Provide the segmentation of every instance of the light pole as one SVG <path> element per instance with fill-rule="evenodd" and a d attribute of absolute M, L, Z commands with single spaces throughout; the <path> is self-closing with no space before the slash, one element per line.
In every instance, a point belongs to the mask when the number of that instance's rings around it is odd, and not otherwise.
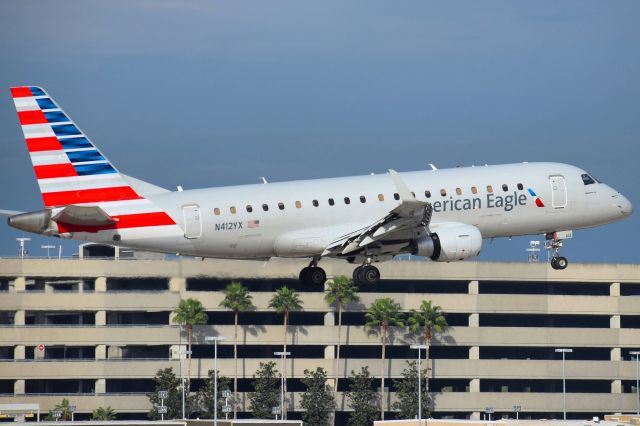
<path fill-rule="evenodd" d="M 422 398 L 421 383 L 422 379 L 421 360 L 421 353 L 423 349 L 426 350 L 428 346 L 419 344 L 417 345 L 411 345 L 410 348 L 418 350 L 418 422 L 418 426 L 422 426 Z"/>
<path fill-rule="evenodd" d="M 639 359 L 640 355 L 640 351 L 630 351 L 630 355 L 635 356 L 636 358 L 636 387 L 637 411 L 637 415 L 640 416 L 640 361 Z"/>
<path fill-rule="evenodd" d="M 47 258 L 50 258 L 50 249 L 53 249 L 57 247 L 54 245 L 41 245 L 41 248 L 47 250 Z"/>
<path fill-rule="evenodd" d="M 182 356 L 185 355 L 191 355 L 193 351 L 186 350 L 182 349 L 184 350 L 180 350 L 180 375 L 181 379 L 182 395 L 182 418 L 184 421 L 185 417 L 185 386 L 183 373 L 182 362 Z"/>
<path fill-rule="evenodd" d="M 19 243 L 19 255 L 21 259 L 25 259 L 24 258 L 26 254 L 25 243 L 27 241 L 31 241 L 31 238 L 22 237 L 20 238 L 16 238 L 16 239 Z"/>
<path fill-rule="evenodd" d="M 214 341 L 214 426 L 217 426 L 217 346 L 218 342 L 226 338 L 222 336 L 206 336 L 205 341 L 209 342 Z"/>
<path fill-rule="evenodd" d="M 516 420 L 519 420 L 519 413 L 522 409 L 522 406 L 520 405 L 515 405 L 514 404 L 513 409 L 516 414 Z"/>
<path fill-rule="evenodd" d="M 554 352 L 561 353 L 562 353 L 562 370 L 563 392 L 563 419 L 566 420 L 566 391 L 565 368 L 565 354 L 568 353 L 572 353 L 574 349 L 562 348 L 558 348 L 554 350 L 556 351 Z"/>
<path fill-rule="evenodd" d="M 291 352 L 278 351 L 280 352 L 274 352 L 274 355 L 281 357 L 281 396 L 280 400 L 281 414 L 281 419 L 285 420 L 286 416 L 286 411 L 284 407 L 284 384 L 286 379 L 283 374 L 284 368 L 285 358 L 291 355 Z"/>

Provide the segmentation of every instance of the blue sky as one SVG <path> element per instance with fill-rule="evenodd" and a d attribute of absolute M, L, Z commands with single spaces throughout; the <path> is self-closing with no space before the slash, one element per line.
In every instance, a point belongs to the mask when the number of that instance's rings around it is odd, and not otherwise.
<path fill-rule="evenodd" d="M 0 129 L 3 154 L 0 158 L 0 209 L 37 210 L 41 201 L 8 89 L 11 85 L 41 84 L 121 171 L 162 186 L 191 188 L 256 182 L 260 175 L 275 181 L 426 168 L 429 162 L 442 167 L 527 161 L 562 161 L 583 167 L 640 205 L 638 160 L 640 152 L 640 1 L 437 2 L 302 1 L 51 1 L 2 1 L 0 17 Z M 563 252 L 574 262 L 639 262 L 636 245 L 640 238 L 639 213 L 624 221 L 598 229 L 578 231 Z M 524 260 L 529 238 L 488 242 L 480 259 Z M 0 224 L 0 255 L 15 255 L 19 232 Z M 40 255 L 47 239 L 33 239 L 30 253 Z M 70 254 L 78 243 L 66 243 L 65 254 Z"/>

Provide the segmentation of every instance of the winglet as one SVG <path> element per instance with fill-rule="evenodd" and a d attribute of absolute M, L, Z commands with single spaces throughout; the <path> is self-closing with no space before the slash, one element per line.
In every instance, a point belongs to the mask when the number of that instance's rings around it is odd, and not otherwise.
<path fill-rule="evenodd" d="M 412 201 L 417 200 L 413 194 L 397 172 L 393 169 L 389 169 L 389 174 L 395 185 L 399 195 L 401 201 Z"/>

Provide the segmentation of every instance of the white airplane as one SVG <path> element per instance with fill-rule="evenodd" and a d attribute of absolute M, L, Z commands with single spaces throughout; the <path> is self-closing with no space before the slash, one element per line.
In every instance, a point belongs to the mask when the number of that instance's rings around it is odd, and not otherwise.
<path fill-rule="evenodd" d="M 563 240 L 572 236 L 572 230 L 593 227 L 617 221 L 633 213 L 632 203 L 619 192 L 597 180 L 580 168 L 560 163 L 529 163 L 408 172 L 313 180 L 260 184 L 191 190 L 170 191 L 120 173 L 50 97 L 40 87 L 26 86 L 11 89 L 44 203 L 45 210 L 18 214 L 6 210 L 9 225 L 18 229 L 43 235 L 105 243 L 152 251 L 218 258 L 268 258 L 273 257 L 310 258 L 310 264 L 300 272 L 300 281 L 320 286 L 326 279 L 326 273 L 318 264 L 324 257 L 341 258 L 358 265 L 353 274 L 354 282 L 374 284 L 380 279 L 380 272 L 372 263 L 388 260 L 399 254 L 408 253 L 446 262 L 468 259 L 480 253 L 483 239 L 538 234 L 545 235 L 553 252 L 551 266 L 555 269 L 567 268 L 567 259 L 558 255 Z"/>

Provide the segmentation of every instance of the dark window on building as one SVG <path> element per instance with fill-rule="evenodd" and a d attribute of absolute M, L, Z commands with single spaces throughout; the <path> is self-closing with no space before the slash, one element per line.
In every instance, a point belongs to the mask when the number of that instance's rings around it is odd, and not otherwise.
<path fill-rule="evenodd" d="M 312 200 L 312 204 L 314 207 L 318 207 L 319 205 L 319 204 L 318 200 L 314 200 L 316 199 Z"/>
<path fill-rule="evenodd" d="M 429 382 L 429 387 L 431 392 L 469 392 L 469 380 L 463 379 L 431 379 Z"/>
<path fill-rule="evenodd" d="M 640 283 L 622 283 L 620 288 L 620 292 L 621 296 L 640 296 Z"/>
<path fill-rule="evenodd" d="M 344 197 L 344 202 L 346 205 L 350 204 L 350 198 L 348 197 Z"/>
<path fill-rule="evenodd" d="M 14 325 L 15 314 L 15 311 L 0 311 L 0 326 Z"/>
<path fill-rule="evenodd" d="M 479 351 L 480 359 L 499 359 L 522 360 L 550 360 L 557 359 L 555 351 L 555 347 L 538 347 L 520 346 L 514 347 L 506 346 L 480 346 Z M 583 347 L 572 347 L 573 351 L 571 354 L 571 360 L 595 360 L 610 361 L 610 348 L 606 347 L 601 348 Z"/>
<path fill-rule="evenodd" d="M 5 292 L 9 291 L 9 284 L 10 280 L 8 279 L 3 278 L 1 279 L 0 280 L 0 292 Z"/>
<path fill-rule="evenodd" d="M 25 325 L 61 325 L 80 326 L 87 325 L 91 326 L 95 325 L 95 312 L 72 312 L 66 311 L 62 312 L 50 311 L 27 311 L 25 315 Z"/>
<path fill-rule="evenodd" d="M 480 392 L 520 392 L 551 393 L 562 393 L 562 379 L 482 379 L 480 382 Z M 611 382 L 606 380 L 569 380 L 566 381 L 566 389 L 567 393 L 610 393 L 611 389 Z"/>
<path fill-rule="evenodd" d="M 637 329 L 640 328 L 640 315 L 622 315 L 621 318 L 621 328 L 633 328 Z"/>
<path fill-rule="evenodd" d="M 106 393 L 149 393 L 155 391 L 154 379 L 132 378 L 134 379 L 106 379 Z"/>
<path fill-rule="evenodd" d="M 107 278 L 107 291 L 133 291 L 137 292 L 144 291 L 151 291 L 155 292 L 160 291 L 167 291 L 169 288 L 168 278 L 121 278 Z"/>
<path fill-rule="evenodd" d="M 298 279 L 262 279 L 232 278 L 221 279 L 209 277 L 187 278 L 186 286 L 188 291 L 205 291 L 209 292 L 224 291 L 231 281 L 237 280 L 241 281 L 244 286 L 248 288 L 250 292 L 272 292 L 284 286 L 299 292 L 318 292 L 318 285 L 309 285 L 301 283 Z"/>
<path fill-rule="evenodd" d="M 528 294 L 533 295 L 537 294 L 558 295 L 572 295 L 595 296 L 609 296 L 609 283 L 581 282 L 562 282 L 544 281 L 540 282 L 498 281 L 479 281 L 479 294 Z"/>
<path fill-rule="evenodd" d="M 13 379 L 11 380 L 0 380 L 0 395 L 8 395 L 13 396 L 14 394 L 14 381 Z"/>
<path fill-rule="evenodd" d="M 25 393 L 30 394 L 41 394 L 45 393 L 54 394 L 93 394 L 95 391 L 95 379 L 34 379 L 30 380 L 25 380 Z M 132 379 L 136 381 L 140 379 Z"/>
<path fill-rule="evenodd" d="M 95 358 L 95 346 L 54 346 L 46 345 L 44 352 L 44 359 L 53 360 L 89 359 L 94 360 Z M 40 350 L 37 347 L 33 347 L 27 352 L 31 352 L 35 356 L 35 352 Z"/>
<path fill-rule="evenodd" d="M 170 351 L 169 345 L 128 345 L 121 348 L 121 359 L 168 359 L 170 355 L 169 351 Z"/>
<path fill-rule="evenodd" d="M 111 326 L 134 325 L 169 325 L 169 316 L 170 312 L 167 311 L 161 312 L 131 311 L 107 311 L 107 325 Z"/>
<path fill-rule="evenodd" d="M 610 317 L 607 315 L 586 315 L 548 314 L 485 314 L 481 313 L 479 316 L 480 327 L 538 327 L 561 328 L 609 328 L 610 324 Z"/>
<path fill-rule="evenodd" d="M 13 360 L 14 358 L 14 351 L 15 351 L 13 346 L 0 346 L 0 360 Z"/>

